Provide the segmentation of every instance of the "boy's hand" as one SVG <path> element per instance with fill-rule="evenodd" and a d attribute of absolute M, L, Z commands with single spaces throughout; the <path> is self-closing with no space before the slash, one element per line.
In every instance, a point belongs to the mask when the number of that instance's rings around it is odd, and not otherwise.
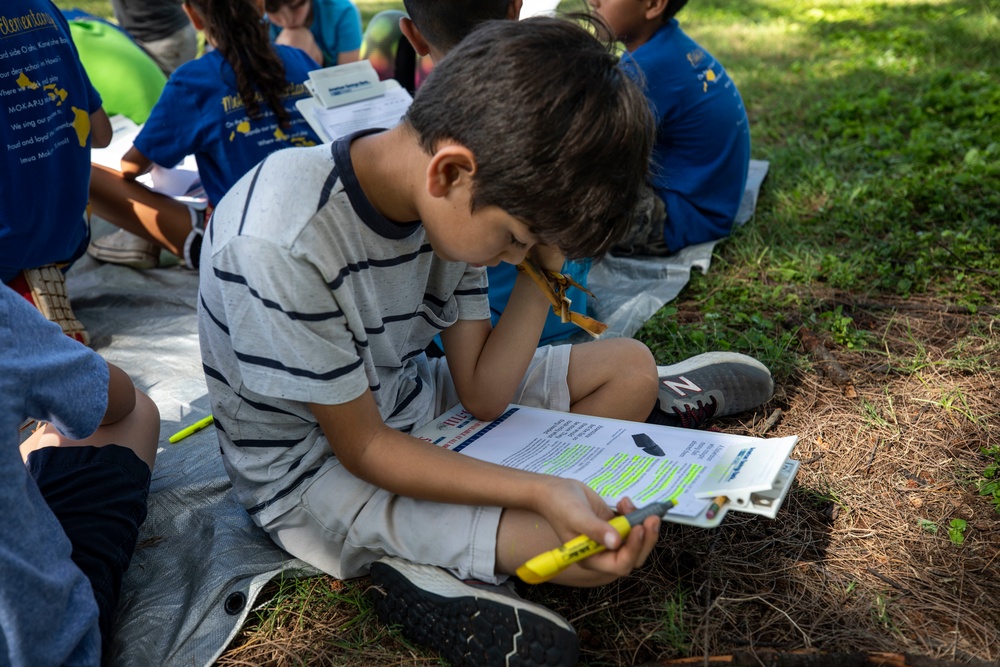
<path fill-rule="evenodd" d="M 660 517 L 650 517 L 640 525 L 634 526 L 625 541 L 608 522 L 614 515 L 603 500 L 591 489 L 580 482 L 560 479 L 550 486 L 551 492 L 543 501 L 544 505 L 537 509 L 543 515 L 563 542 L 584 534 L 606 547 L 608 551 L 586 558 L 557 577 L 554 581 L 575 585 L 603 585 L 628 574 L 646 561 L 659 535 Z M 624 498 L 615 507 L 620 515 L 636 510 L 630 499 Z M 575 571 L 577 567 L 589 572 Z"/>
<path fill-rule="evenodd" d="M 533 258 L 540 268 L 555 272 L 561 272 L 563 266 L 565 262 L 566 257 L 557 247 L 543 244 L 534 244 L 528 254 Z"/>

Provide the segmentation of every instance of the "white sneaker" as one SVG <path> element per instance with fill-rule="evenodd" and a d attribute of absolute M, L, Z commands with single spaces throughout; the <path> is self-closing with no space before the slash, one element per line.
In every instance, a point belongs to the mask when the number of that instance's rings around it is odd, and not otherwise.
<path fill-rule="evenodd" d="M 96 260 L 104 262 L 129 266 L 138 269 L 144 269 L 155 268 L 159 266 L 160 247 L 156 244 L 122 229 L 90 242 L 87 253 Z"/>

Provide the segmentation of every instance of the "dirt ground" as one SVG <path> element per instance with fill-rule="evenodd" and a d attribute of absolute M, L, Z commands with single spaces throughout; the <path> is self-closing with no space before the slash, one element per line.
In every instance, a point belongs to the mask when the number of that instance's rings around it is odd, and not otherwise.
<path fill-rule="evenodd" d="M 890 303 L 844 304 L 860 328 L 879 334 L 871 352 L 854 352 L 825 343 L 850 384 L 838 387 L 820 362 L 778 387 L 774 399 L 756 415 L 719 424 L 722 430 L 736 433 L 800 437 L 792 456 L 802 461 L 793 490 L 775 520 L 729 515 L 720 527 L 709 531 L 670 524 L 647 572 L 584 599 L 547 600 L 574 621 L 584 640 L 583 660 L 597 664 L 633 665 L 676 657 L 727 655 L 744 650 L 907 653 L 961 662 L 996 661 L 1000 656 L 1000 516 L 988 499 L 977 494 L 974 482 L 987 464 L 981 448 L 1000 444 L 997 428 L 1000 415 L 1000 326 L 995 313 L 955 314 L 939 303 L 912 300 Z M 663 590 L 684 591 L 682 634 L 669 626 Z M 963 544 L 952 544 L 948 530 L 952 518 L 967 521 Z M 617 651 L 609 651 L 607 628 L 589 623 L 595 616 L 599 625 L 616 618 Z M 773 427 L 767 422 L 780 408 L 779 419 Z"/>
<path fill-rule="evenodd" d="M 581 665 L 664 665 L 685 656 L 695 661 L 686 664 L 718 664 L 708 658 L 743 653 L 764 666 L 766 651 L 787 654 L 805 649 L 824 655 L 849 652 L 911 654 L 940 663 L 998 664 L 1000 649 L 1000 512 L 974 486 L 988 462 L 981 449 L 1000 444 L 1000 325 L 995 312 L 964 313 L 927 299 L 862 304 L 830 294 L 875 341 L 864 351 L 846 350 L 817 335 L 845 375 L 847 384 L 837 385 L 826 363 L 812 361 L 791 379 L 780 382 L 773 400 L 757 413 L 723 421 L 717 428 L 740 434 L 799 437 L 793 456 L 802 462 L 794 486 L 775 520 L 730 513 L 719 528 L 707 530 L 665 523 L 662 539 L 647 565 L 633 576 L 601 589 L 569 590 L 553 586 L 523 587 L 522 594 L 565 615 L 581 636 Z M 310 585 L 346 593 L 345 601 L 324 609 L 290 609 L 283 624 L 246 632 L 219 664 L 437 665 L 438 658 L 385 631 L 370 615 L 360 619 L 350 594 L 363 595 L 367 583 L 316 579 Z M 952 518 L 967 521 L 963 544 L 955 545 L 948 533 Z M 696 305 L 680 303 L 677 318 L 697 317 Z M 814 361 L 817 357 L 801 347 L 790 352 Z"/>

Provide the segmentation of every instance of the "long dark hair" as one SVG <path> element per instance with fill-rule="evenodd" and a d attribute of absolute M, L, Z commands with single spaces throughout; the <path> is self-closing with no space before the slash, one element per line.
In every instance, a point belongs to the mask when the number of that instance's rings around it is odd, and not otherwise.
<path fill-rule="evenodd" d="M 271 43 L 268 28 L 254 0 L 186 0 L 201 13 L 216 48 L 234 70 L 236 77 L 236 87 L 250 117 L 256 119 L 262 115 L 258 94 L 276 115 L 280 126 L 287 127 L 290 123 L 290 115 L 282 102 L 290 83 L 286 80 L 284 64 Z"/>

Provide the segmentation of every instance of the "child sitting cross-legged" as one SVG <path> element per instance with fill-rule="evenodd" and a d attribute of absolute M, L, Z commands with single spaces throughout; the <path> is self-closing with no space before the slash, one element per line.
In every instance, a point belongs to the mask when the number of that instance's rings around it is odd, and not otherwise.
<path fill-rule="evenodd" d="M 398 127 L 356 133 L 325 146 L 276 152 L 242 178 L 218 204 L 204 240 L 200 278 L 199 330 L 204 367 L 225 465 L 237 495 L 257 523 L 285 550 L 335 577 L 348 578 L 371 573 L 384 608 L 407 605 L 403 631 L 457 665 L 575 664 L 578 644 L 574 629 L 558 614 L 509 594 L 501 584 L 527 559 L 584 533 L 610 549 L 564 570 L 554 581 L 570 586 L 597 586 L 626 575 L 646 560 L 658 537 L 659 518 L 650 517 L 623 540 L 608 522 L 614 512 L 584 483 L 484 463 L 407 435 L 458 402 L 479 419 L 495 419 L 512 403 L 638 421 L 649 415 L 658 394 L 655 364 L 647 347 L 632 339 L 601 340 L 575 346 L 536 347 L 550 303 L 528 276 L 518 277 L 509 305 L 495 327 L 490 324 L 485 266 L 520 263 L 529 253 L 544 268 L 559 269 L 566 257 L 600 256 L 623 235 L 646 172 L 653 131 L 646 100 L 606 45 L 577 23 L 549 19 L 485 22 L 437 64 Z M 440 332 L 446 357 L 430 360 L 423 351 Z M 616 510 L 629 511 L 633 503 L 622 498 Z"/>
<path fill-rule="evenodd" d="M 91 173 L 90 195 L 94 213 L 123 229 L 91 242 L 86 252 L 99 261 L 150 269 L 159 265 L 160 246 L 180 257 L 189 268 L 196 268 L 207 213 L 152 190 L 135 180 L 158 164 L 169 169 L 189 155 L 194 155 L 211 210 L 232 184 L 262 159 L 280 148 L 315 145 L 319 140 L 295 106 L 295 102 L 310 95 L 303 84 L 316 64 L 299 49 L 271 44 L 263 17 L 263 0 L 186 0 L 182 6 L 196 28 L 203 30 L 212 49 L 198 59 L 182 64 L 171 76 L 145 124 L 121 162 L 121 172 L 94 164 Z"/>

